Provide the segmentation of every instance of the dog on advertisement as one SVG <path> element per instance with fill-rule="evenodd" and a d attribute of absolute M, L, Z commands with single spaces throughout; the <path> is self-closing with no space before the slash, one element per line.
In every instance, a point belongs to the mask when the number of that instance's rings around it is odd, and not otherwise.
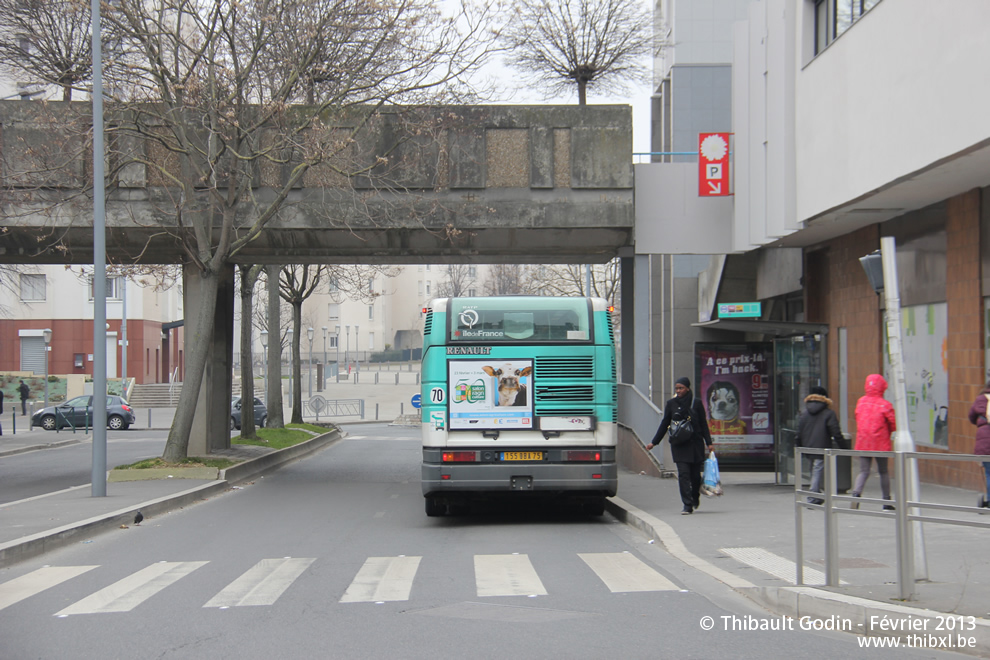
<path fill-rule="evenodd" d="M 520 378 L 528 377 L 532 371 L 532 367 L 528 366 L 523 369 L 512 370 L 511 365 L 506 364 L 504 368 L 496 368 L 489 366 L 481 367 L 487 374 L 496 378 L 498 385 L 498 399 L 497 406 L 525 406 L 527 402 L 526 385 L 520 383 Z"/>
<path fill-rule="evenodd" d="M 715 381 L 708 387 L 706 395 L 708 406 L 710 432 L 714 435 L 741 435 L 746 433 L 746 423 L 740 417 L 740 395 L 738 389 L 733 383 L 726 381 Z"/>

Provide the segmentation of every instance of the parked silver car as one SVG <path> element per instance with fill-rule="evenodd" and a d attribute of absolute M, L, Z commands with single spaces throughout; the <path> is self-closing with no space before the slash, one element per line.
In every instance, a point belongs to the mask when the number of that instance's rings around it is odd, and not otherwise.
<path fill-rule="evenodd" d="M 93 420 L 93 395 L 83 395 L 54 406 L 50 406 L 35 412 L 32 416 L 31 427 L 38 426 L 46 430 L 53 430 L 68 427 L 81 427 L 92 426 Z M 125 430 L 136 421 L 133 410 L 121 396 L 107 395 L 107 427 L 113 430 Z"/>
<path fill-rule="evenodd" d="M 230 426 L 231 430 L 240 430 L 241 426 L 242 412 L 242 408 L 241 397 L 233 397 L 231 405 L 231 411 Z M 266 426 L 267 420 L 267 409 L 264 403 L 260 399 L 254 398 L 254 416 L 256 427 L 262 428 Z"/>

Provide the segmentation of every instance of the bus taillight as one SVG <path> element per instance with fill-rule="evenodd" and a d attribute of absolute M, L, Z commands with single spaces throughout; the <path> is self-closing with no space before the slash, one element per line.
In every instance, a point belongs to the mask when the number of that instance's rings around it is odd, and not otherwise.
<path fill-rule="evenodd" d="M 573 450 L 564 452 L 567 458 L 564 460 L 571 461 L 596 462 L 601 462 L 601 451 Z"/>
<path fill-rule="evenodd" d="M 474 462 L 478 459 L 475 451 L 453 451 L 451 452 L 442 452 L 442 462 Z"/>

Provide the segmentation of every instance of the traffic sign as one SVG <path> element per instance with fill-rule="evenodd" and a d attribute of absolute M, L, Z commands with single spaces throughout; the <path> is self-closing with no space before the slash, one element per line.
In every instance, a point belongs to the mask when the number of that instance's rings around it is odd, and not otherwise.
<path fill-rule="evenodd" d="M 411 397 L 411 402 L 414 408 L 421 408 L 421 394 L 417 393 Z"/>
<path fill-rule="evenodd" d="M 729 133 L 701 133 L 699 137 L 699 196 L 724 196 L 729 195 Z"/>

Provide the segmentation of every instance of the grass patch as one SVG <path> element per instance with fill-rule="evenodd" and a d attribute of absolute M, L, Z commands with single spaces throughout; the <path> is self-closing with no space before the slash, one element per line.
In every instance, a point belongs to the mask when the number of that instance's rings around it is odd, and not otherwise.
<path fill-rule="evenodd" d="M 128 465 L 123 465 L 117 466 L 112 469 L 140 469 L 163 468 L 174 469 L 188 467 L 208 467 L 220 469 L 225 469 L 234 465 L 240 462 L 227 459 L 218 458 L 214 459 L 201 457 L 188 457 L 178 462 L 174 463 L 167 462 L 159 457 L 147 459 Z"/>
<path fill-rule="evenodd" d="M 231 439 L 231 444 L 240 444 L 270 447 L 274 449 L 282 449 L 293 446 L 313 438 L 315 434 L 322 434 L 328 432 L 328 428 L 305 423 L 303 424 L 289 424 L 284 429 L 268 428 L 260 428 L 256 430 L 259 440 L 251 440 L 236 436 Z"/>

